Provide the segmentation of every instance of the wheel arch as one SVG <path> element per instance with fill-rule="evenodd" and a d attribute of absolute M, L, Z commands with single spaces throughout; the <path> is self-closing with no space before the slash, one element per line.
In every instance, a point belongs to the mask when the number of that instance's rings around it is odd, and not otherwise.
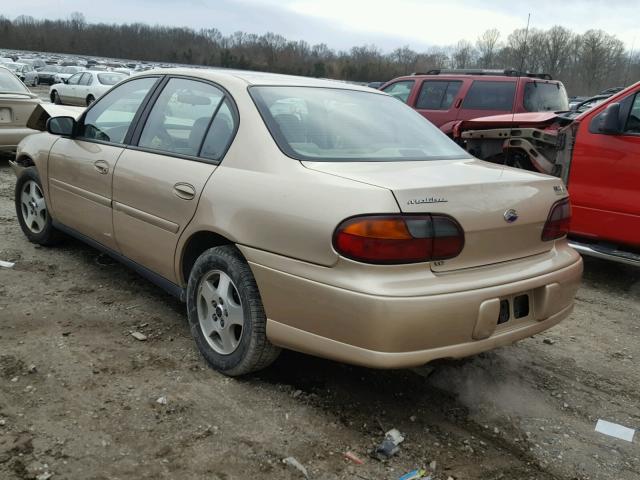
<path fill-rule="evenodd" d="M 201 230 L 191 234 L 185 242 L 179 254 L 179 281 L 184 285 L 187 285 L 190 273 L 197 259 L 202 253 L 210 248 L 225 245 L 235 245 L 235 242 L 220 234 L 209 230 Z"/>

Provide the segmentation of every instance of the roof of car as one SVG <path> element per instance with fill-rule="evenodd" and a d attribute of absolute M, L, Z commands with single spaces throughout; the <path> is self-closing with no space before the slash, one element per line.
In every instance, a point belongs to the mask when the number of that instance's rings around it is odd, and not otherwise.
<path fill-rule="evenodd" d="M 382 93 L 367 87 L 335 80 L 270 73 L 253 71 L 247 71 L 227 69 L 218 69 L 208 68 L 204 69 L 188 68 L 166 68 L 164 69 L 156 69 L 145 71 L 143 75 L 156 74 L 179 75 L 197 77 L 217 82 L 232 82 L 243 83 L 247 85 L 280 86 L 303 86 L 333 88 Z"/>

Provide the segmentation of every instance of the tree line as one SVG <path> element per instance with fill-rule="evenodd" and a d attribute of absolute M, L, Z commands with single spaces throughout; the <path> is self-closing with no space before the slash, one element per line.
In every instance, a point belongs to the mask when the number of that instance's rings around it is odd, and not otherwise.
<path fill-rule="evenodd" d="M 363 82 L 388 80 L 398 76 L 440 68 L 506 68 L 547 73 L 564 82 L 570 95 L 590 95 L 608 87 L 628 85 L 640 79 L 640 54 L 626 50 L 623 42 L 614 35 L 598 30 L 590 30 L 579 34 L 561 26 L 555 26 L 547 30 L 535 29 L 517 29 L 503 39 L 498 29 L 487 29 L 474 43 L 462 39 L 453 46 L 434 46 L 420 53 L 404 45 L 388 53 L 373 45 L 354 46 L 349 50 L 333 50 L 323 43 L 312 45 L 302 40 L 293 41 L 274 33 L 260 35 L 242 32 L 225 35 L 215 28 L 195 29 L 184 27 L 153 26 L 141 23 L 119 24 L 87 23 L 82 13 L 74 13 L 68 19 L 42 20 L 27 16 L 20 16 L 12 20 L 0 15 L 0 48 L 51 52 L 81 55 L 245 69 Z"/>

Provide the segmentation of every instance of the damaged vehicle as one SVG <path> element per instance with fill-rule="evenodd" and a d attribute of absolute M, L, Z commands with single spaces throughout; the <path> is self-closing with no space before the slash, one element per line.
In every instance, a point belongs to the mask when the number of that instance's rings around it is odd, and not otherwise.
<path fill-rule="evenodd" d="M 573 212 L 569 235 L 573 247 L 584 254 L 616 261 L 640 267 L 640 82 L 607 98 L 600 99 L 585 110 L 554 113 L 533 113 L 493 116 L 460 122 L 454 128 L 454 138 L 470 153 L 479 158 L 495 163 L 553 175 L 562 179 L 571 194 Z"/>
<path fill-rule="evenodd" d="M 547 74 L 523 72 L 511 69 L 502 70 L 488 69 L 434 69 L 423 74 L 418 73 L 394 79 L 384 85 L 380 89 L 410 106 L 450 136 L 453 126 L 459 121 L 500 114 L 565 110 L 569 108 L 567 93 L 562 83 Z"/>
<path fill-rule="evenodd" d="M 374 368 L 402 368 L 422 365 L 438 358 L 459 358 L 506 345 L 553 327 L 571 313 L 582 273 L 582 258 L 565 240 L 572 207 L 560 179 L 476 160 L 415 111 L 382 92 L 352 84 L 308 78 L 251 72 L 172 68 L 128 78 L 90 105 L 79 117 L 52 117 L 46 123 L 47 131 L 25 138 L 12 165 L 17 175 L 15 203 L 19 223 L 29 242 L 52 246 L 65 232 L 111 255 L 185 302 L 189 326 L 200 352 L 213 367 L 228 375 L 242 375 L 268 366 L 283 348 Z"/>

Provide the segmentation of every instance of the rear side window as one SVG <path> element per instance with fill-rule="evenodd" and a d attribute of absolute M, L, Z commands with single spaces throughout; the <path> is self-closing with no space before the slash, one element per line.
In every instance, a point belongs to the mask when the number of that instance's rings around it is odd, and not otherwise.
<path fill-rule="evenodd" d="M 428 80 L 423 82 L 416 104 L 416 108 L 420 109 L 435 110 L 448 110 L 452 105 L 462 84 L 462 81 L 432 81 Z"/>
<path fill-rule="evenodd" d="M 89 73 L 84 73 L 81 78 L 79 82 L 79 85 L 89 85 L 91 84 L 93 79 L 91 74 Z"/>
<path fill-rule="evenodd" d="M 463 104 L 463 109 L 478 110 L 491 110 L 512 111 L 516 87 L 516 82 L 506 81 L 497 82 L 493 81 L 474 81 L 465 98 Z"/>
<path fill-rule="evenodd" d="M 182 155 L 197 156 L 199 152 L 205 134 L 213 116 L 224 97 L 224 92 L 210 84 L 192 80 L 173 78 L 168 82 L 159 96 L 150 113 L 141 135 L 138 146 Z"/>
<path fill-rule="evenodd" d="M 384 92 L 401 101 L 406 103 L 409 97 L 414 84 L 413 80 L 408 81 L 400 81 L 392 84 L 383 89 Z"/>

